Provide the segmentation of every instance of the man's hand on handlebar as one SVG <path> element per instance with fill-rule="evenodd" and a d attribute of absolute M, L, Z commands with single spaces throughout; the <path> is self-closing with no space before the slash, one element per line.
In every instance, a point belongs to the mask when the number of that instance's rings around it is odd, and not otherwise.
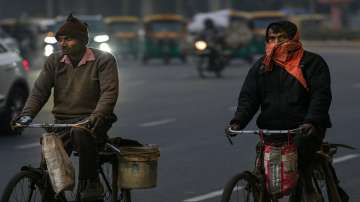
<path fill-rule="evenodd" d="M 13 120 L 11 124 L 13 128 L 20 128 L 26 126 L 27 126 L 32 123 L 33 120 L 31 116 L 30 116 L 24 115 L 26 116 L 20 116 L 18 117 L 14 120 Z"/>
<path fill-rule="evenodd" d="M 237 134 L 230 131 L 230 129 L 233 130 L 240 130 L 240 125 L 235 123 L 231 124 L 227 127 L 225 129 L 225 134 L 232 137 L 237 135 Z"/>

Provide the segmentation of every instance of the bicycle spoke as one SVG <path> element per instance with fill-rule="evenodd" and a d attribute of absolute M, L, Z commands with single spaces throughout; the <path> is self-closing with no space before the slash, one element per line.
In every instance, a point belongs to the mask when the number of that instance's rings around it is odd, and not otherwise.
<path fill-rule="evenodd" d="M 17 184 L 14 188 L 10 198 L 9 202 L 41 202 L 41 195 L 39 192 L 38 188 L 32 180 L 33 179 L 27 178 L 25 178 L 20 181 Z"/>

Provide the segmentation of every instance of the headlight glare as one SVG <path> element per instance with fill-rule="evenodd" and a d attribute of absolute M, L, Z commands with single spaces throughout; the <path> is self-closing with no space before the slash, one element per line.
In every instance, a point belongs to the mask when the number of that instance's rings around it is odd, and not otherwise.
<path fill-rule="evenodd" d="M 99 49 L 106 52 L 112 52 L 112 50 L 108 43 L 102 43 L 99 45 Z"/>
<path fill-rule="evenodd" d="M 44 42 L 48 44 L 53 44 L 57 43 L 57 41 L 55 37 L 53 36 L 48 36 L 44 38 Z"/>
<path fill-rule="evenodd" d="M 196 41 L 195 44 L 195 48 L 198 50 L 202 51 L 206 49 L 207 47 L 207 43 L 204 41 Z"/>
<path fill-rule="evenodd" d="M 110 38 L 108 35 L 98 35 L 94 37 L 94 41 L 100 43 L 108 41 Z"/>
<path fill-rule="evenodd" d="M 54 51 L 54 46 L 49 44 L 47 44 L 44 49 L 44 55 L 47 57 L 51 55 Z"/>

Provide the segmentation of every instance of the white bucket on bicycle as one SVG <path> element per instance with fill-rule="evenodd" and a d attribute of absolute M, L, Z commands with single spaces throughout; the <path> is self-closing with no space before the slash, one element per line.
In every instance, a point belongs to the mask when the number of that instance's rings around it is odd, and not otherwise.
<path fill-rule="evenodd" d="M 142 147 L 121 147 L 121 153 L 119 156 L 119 169 L 118 184 L 120 188 L 133 189 L 142 189 L 155 187 L 157 182 L 157 164 L 160 154 L 159 147 L 155 145 L 146 145 Z"/>

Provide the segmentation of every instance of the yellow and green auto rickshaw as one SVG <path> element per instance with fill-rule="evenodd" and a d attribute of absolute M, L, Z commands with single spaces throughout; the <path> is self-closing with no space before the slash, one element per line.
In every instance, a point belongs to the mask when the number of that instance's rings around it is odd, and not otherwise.
<path fill-rule="evenodd" d="M 327 27 L 328 18 L 326 15 L 320 14 L 299 14 L 301 15 L 297 15 L 289 16 L 289 20 L 297 25 L 299 31 L 302 38 L 309 38 L 313 37 L 317 35 L 319 36 Z"/>
<path fill-rule="evenodd" d="M 144 17 L 144 30 L 143 57 L 143 62 L 146 63 L 153 58 L 159 58 L 163 59 L 165 64 L 169 63 L 171 58 L 179 58 L 182 62 L 186 62 L 186 52 L 184 47 L 186 35 L 186 23 L 183 17 L 179 15 L 171 14 L 165 15 L 152 15 Z"/>
<path fill-rule="evenodd" d="M 251 21 L 251 16 L 249 12 L 242 11 L 230 10 L 229 14 L 228 25 L 225 31 L 225 41 L 227 49 L 231 54 L 231 58 L 238 58 L 243 59 L 247 61 L 252 62 L 253 55 L 256 53 L 256 44 L 254 41 L 254 35 L 250 26 Z"/>
<path fill-rule="evenodd" d="M 140 21 L 138 17 L 132 16 L 110 16 L 105 18 L 105 22 L 107 25 L 109 33 L 111 36 L 111 44 L 115 55 L 119 55 L 124 58 L 131 56 L 136 59 L 139 54 L 140 39 L 139 41 L 139 27 Z"/>
<path fill-rule="evenodd" d="M 284 12 L 273 10 L 269 10 L 265 11 L 256 11 L 249 13 L 251 14 L 250 21 L 250 27 L 251 27 L 254 34 L 255 35 L 253 43 L 256 48 L 256 53 L 259 54 L 263 54 L 265 51 L 265 39 L 266 29 L 269 24 L 273 22 L 283 20 L 287 20 L 287 16 Z"/>

